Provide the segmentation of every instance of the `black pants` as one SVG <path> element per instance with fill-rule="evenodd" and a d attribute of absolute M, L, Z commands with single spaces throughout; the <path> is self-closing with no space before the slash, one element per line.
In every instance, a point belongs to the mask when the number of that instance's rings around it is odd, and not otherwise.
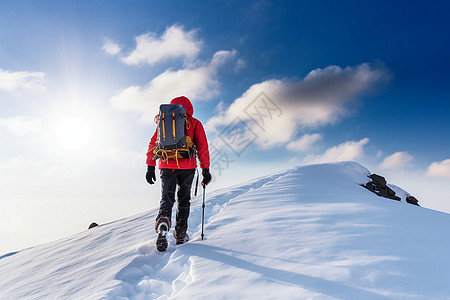
<path fill-rule="evenodd" d="M 178 204 L 176 218 L 176 230 L 186 230 L 190 209 L 191 188 L 195 173 L 195 169 L 181 170 L 183 169 L 160 169 L 161 186 L 162 188 L 159 213 L 157 217 L 157 222 L 160 217 L 167 217 L 171 220 L 173 206 L 175 202 L 175 195 L 176 187 L 178 184 L 177 197 Z"/>

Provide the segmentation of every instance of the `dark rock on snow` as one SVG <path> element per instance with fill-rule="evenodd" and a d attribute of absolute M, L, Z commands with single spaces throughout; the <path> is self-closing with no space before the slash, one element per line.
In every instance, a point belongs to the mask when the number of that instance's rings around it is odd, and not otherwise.
<path fill-rule="evenodd" d="M 418 204 L 418 200 L 413 196 L 409 196 L 406 198 L 406 202 L 414 205 L 421 206 Z"/>
<path fill-rule="evenodd" d="M 362 186 L 381 197 L 382 197 L 394 200 L 401 201 L 400 197 L 396 196 L 395 192 L 388 186 L 386 181 L 385 178 L 379 175 L 375 174 L 372 174 L 368 176 L 372 181 L 370 181 L 364 185 L 362 185 Z M 418 201 L 415 197 L 411 196 L 406 197 L 406 202 L 412 204 L 419 206 Z"/>
<path fill-rule="evenodd" d="M 99 226 L 97 223 L 94 222 L 90 224 L 88 229 L 89 229 Z"/>

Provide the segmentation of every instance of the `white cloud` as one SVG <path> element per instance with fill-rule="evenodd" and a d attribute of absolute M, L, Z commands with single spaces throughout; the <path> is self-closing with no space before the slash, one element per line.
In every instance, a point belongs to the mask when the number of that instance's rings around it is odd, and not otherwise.
<path fill-rule="evenodd" d="M 413 160 L 413 156 L 406 152 L 397 152 L 387 157 L 383 160 L 383 161 L 379 166 L 380 169 L 398 169 L 403 167 L 409 163 Z"/>
<path fill-rule="evenodd" d="M 140 113 L 144 122 L 152 122 L 155 115 L 160 104 L 169 101 L 175 97 L 182 95 L 186 96 L 192 100 L 206 100 L 218 95 L 219 91 L 219 83 L 216 77 L 218 70 L 221 66 L 235 57 L 237 53 L 234 49 L 233 51 L 219 51 L 215 53 L 212 59 L 208 64 L 192 69 L 188 68 L 175 71 L 169 69 L 152 79 L 145 87 L 133 86 L 127 88 L 111 98 L 111 102 L 114 107 L 120 110 L 127 111 L 135 111 Z"/>
<path fill-rule="evenodd" d="M 19 90 L 42 91 L 46 90 L 46 82 L 45 78 L 46 74 L 42 72 L 21 71 L 17 72 L 13 72 L 8 70 L 4 70 L 0 68 L 0 90 L 5 90 L 11 92 Z"/>
<path fill-rule="evenodd" d="M 250 127 L 258 136 L 257 142 L 261 148 L 269 148 L 280 144 L 289 142 L 299 128 L 315 128 L 337 122 L 349 113 L 348 106 L 357 98 L 372 91 L 389 80 L 391 76 L 385 67 L 377 67 L 364 63 L 354 67 L 341 68 L 337 66 L 330 66 L 326 68 L 313 70 L 302 80 L 287 79 L 279 80 L 269 80 L 253 85 L 226 109 L 208 121 L 206 126 L 209 131 L 218 131 L 218 127 L 227 125 L 237 118 L 246 121 L 252 121 Z M 257 100 L 262 93 L 268 97 L 267 102 L 274 108 L 272 115 L 263 105 L 259 105 Z M 254 120 L 254 114 L 248 112 L 252 109 L 266 115 L 264 127 Z"/>
<path fill-rule="evenodd" d="M 196 58 L 201 49 L 202 41 L 196 38 L 196 30 L 184 31 L 183 27 L 176 25 L 167 28 L 163 34 L 159 37 L 154 33 L 147 33 L 136 37 L 136 48 L 129 53 L 128 55 L 121 58 L 122 62 L 132 65 L 137 65 L 145 63 L 151 65 L 170 59 L 179 58 L 183 58 L 187 60 L 192 60 Z M 118 45 L 113 43 L 109 49 L 113 49 L 117 50 Z"/>
<path fill-rule="evenodd" d="M 15 116 L 17 117 L 5 118 L 0 118 L 0 128 L 3 127 L 9 132 L 16 135 L 20 135 L 35 134 L 40 132 L 42 128 L 42 124 L 41 120 L 28 117 L 24 116 Z"/>
<path fill-rule="evenodd" d="M 314 163 L 339 162 L 337 161 L 353 161 L 361 157 L 364 153 L 363 148 L 369 141 L 368 137 L 357 141 L 349 141 L 333 147 L 329 148 L 324 154 L 320 155 L 309 155 L 305 158 L 304 162 L 309 164 Z"/>
<path fill-rule="evenodd" d="M 305 134 L 300 138 L 287 144 L 287 149 L 291 151 L 299 151 L 304 152 L 309 150 L 317 141 L 321 140 L 323 136 L 320 134 Z"/>
<path fill-rule="evenodd" d="M 436 177 L 449 178 L 450 180 L 450 159 L 447 159 L 440 162 L 433 162 L 428 168 L 426 174 L 426 176 L 432 177 Z"/>
<path fill-rule="evenodd" d="M 122 48 L 120 45 L 113 41 L 109 39 L 105 39 L 105 42 L 102 48 L 104 52 L 112 56 L 117 55 L 121 52 Z"/>
<path fill-rule="evenodd" d="M 384 155 L 383 151 L 379 150 L 376 155 L 376 158 L 380 158 Z"/>

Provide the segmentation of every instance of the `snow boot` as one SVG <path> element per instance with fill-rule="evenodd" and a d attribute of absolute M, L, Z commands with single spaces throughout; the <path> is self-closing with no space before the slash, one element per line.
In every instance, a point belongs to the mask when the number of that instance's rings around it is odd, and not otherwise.
<path fill-rule="evenodd" d="M 189 237 L 187 233 L 186 233 L 183 238 L 176 238 L 176 244 L 179 245 L 183 244 L 189 241 Z"/>
<path fill-rule="evenodd" d="M 170 219 L 169 217 L 161 216 L 162 217 L 158 217 L 155 224 L 155 232 L 158 233 L 159 231 L 159 227 L 160 223 L 164 222 L 165 223 L 168 225 L 168 230 L 170 229 L 171 225 Z"/>
<path fill-rule="evenodd" d="M 178 245 L 186 243 L 189 239 L 189 237 L 187 233 L 186 232 L 186 227 L 182 226 L 182 227 L 177 226 L 175 227 L 174 236 L 176 240 L 176 244 Z"/>
<path fill-rule="evenodd" d="M 156 241 L 156 247 L 158 251 L 162 252 L 167 250 L 168 246 L 168 242 L 166 236 L 168 232 L 169 228 L 168 224 L 165 222 L 160 222 L 157 229 L 158 235 Z"/>

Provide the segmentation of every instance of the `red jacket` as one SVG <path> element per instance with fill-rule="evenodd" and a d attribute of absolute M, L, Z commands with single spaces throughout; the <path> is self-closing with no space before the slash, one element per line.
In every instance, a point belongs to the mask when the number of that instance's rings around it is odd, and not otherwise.
<path fill-rule="evenodd" d="M 210 164 L 210 161 L 207 138 L 202 123 L 197 119 L 192 117 L 194 111 L 191 101 L 186 97 L 182 96 L 174 99 L 169 103 L 174 104 L 181 104 L 186 109 L 186 113 L 189 115 L 188 120 L 189 124 L 188 128 L 185 128 L 185 134 L 191 136 L 195 145 L 200 163 L 200 169 L 209 168 Z M 164 162 L 163 160 L 159 159 L 158 165 L 159 169 L 194 169 L 197 165 L 195 157 L 178 159 L 178 165 L 174 159 L 170 159 Z M 156 145 L 158 134 L 158 127 L 150 141 L 147 156 L 147 165 L 152 166 L 156 166 L 156 161 L 153 160 L 153 149 Z"/>

